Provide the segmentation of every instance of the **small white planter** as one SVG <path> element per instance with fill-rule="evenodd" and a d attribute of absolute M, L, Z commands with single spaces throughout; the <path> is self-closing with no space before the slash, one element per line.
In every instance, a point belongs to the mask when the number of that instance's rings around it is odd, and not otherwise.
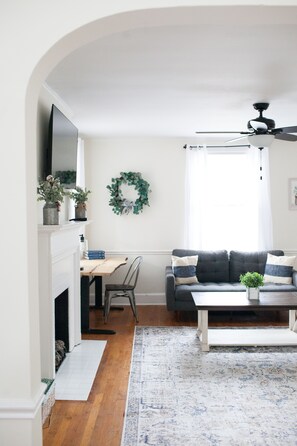
<path fill-rule="evenodd" d="M 247 298 L 250 300 L 259 300 L 259 288 L 254 288 L 250 287 L 252 288 L 247 288 L 246 290 Z"/>

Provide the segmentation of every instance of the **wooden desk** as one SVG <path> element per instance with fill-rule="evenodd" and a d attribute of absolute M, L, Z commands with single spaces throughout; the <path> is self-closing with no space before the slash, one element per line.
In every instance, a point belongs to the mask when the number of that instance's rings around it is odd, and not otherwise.
<path fill-rule="evenodd" d="M 95 285 L 95 308 L 103 308 L 102 299 L 102 276 L 109 276 L 121 266 L 126 264 L 128 259 L 127 257 L 116 257 L 118 258 L 113 258 L 93 260 L 82 259 L 80 262 L 81 272 L 80 270 L 81 278 L 81 333 L 98 334 L 114 334 L 114 330 L 100 329 L 91 329 L 89 326 L 89 290 L 90 286 L 94 281 Z"/>

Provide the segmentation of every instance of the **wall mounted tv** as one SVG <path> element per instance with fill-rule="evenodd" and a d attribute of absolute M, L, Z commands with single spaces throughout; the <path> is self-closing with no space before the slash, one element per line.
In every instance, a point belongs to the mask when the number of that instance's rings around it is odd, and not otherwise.
<path fill-rule="evenodd" d="M 53 104 L 52 106 L 49 124 L 48 144 L 46 168 L 46 176 L 51 174 L 55 177 L 59 177 L 61 183 L 66 188 L 73 188 L 76 186 L 77 170 L 77 154 L 78 130 L 66 116 Z"/>

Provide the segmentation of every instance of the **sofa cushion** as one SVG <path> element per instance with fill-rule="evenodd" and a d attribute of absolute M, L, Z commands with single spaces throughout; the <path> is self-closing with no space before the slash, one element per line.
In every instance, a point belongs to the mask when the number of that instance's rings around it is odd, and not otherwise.
<path fill-rule="evenodd" d="M 257 272 L 264 275 L 268 252 L 276 256 L 283 256 L 284 252 L 280 250 L 272 250 L 268 251 L 247 252 L 241 251 L 230 251 L 230 282 L 240 282 L 240 275 L 250 271 L 251 272 Z"/>
<path fill-rule="evenodd" d="M 229 263 L 228 254 L 226 250 L 211 251 L 200 251 L 180 249 L 175 249 L 172 251 L 172 255 L 180 257 L 187 256 L 198 255 L 199 260 L 197 264 L 196 273 L 199 283 L 210 282 L 229 282 Z"/>
<path fill-rule="evenodd" d="M 218 283 L 210 282 L 200 283 L 189 285 L 180 285 L 176 286 L 175 291 L 175 297 L 176 301 L 183 301 L 192 302 L 192 292 L 235 292 L 235 293 L 239 291 L 244 292 L 247 288 L 238 282 L 234 283 L 226 283 L 222 282 Z M 264 291 L 275 292 L 296 291 L 296 287 L 294 285 L 284 284 L 280 284 L 268 283 L 261 287 L 260 288 L 260 292 L 266 292 Z M 224 299 L 224 293 L 222 293 L 222 299 Z"/>
<path fill-rule="evenodd" d="M 177 301 L 192 301 L 192 292 L 230 292 L 245 291 L 245 287 L 239 283 L 234 283 L 234 284 L 223 282 L 215 283 L 217 282 L 210 282 L 200 283 L 190 285 L 182 285 L 176 286 L 175 293 L 175 297 Z M 222 293 L 222 300 L 224 297 L 224 293 Z"/>
<path fill-rule="evenodd" d="M 268 253 L 266 265 L 265 269 L 264 280 L 265 282 L 269 282 L 283 284 L 292 284 L 292 278 L 293 268 L 296 258 L 295 256 L 275 256 L 269 253 Z"/>
<path fill-rule="evenodd" d="M 198 256 L 197 255 L 181 257 L 176 256 L 172 255 L 172 268 L 175 278 L 175 282 L 178 286 L 178 284 L 192 284 L 198 282 L 196 274 L 196 268 L 198 260 Z"/>

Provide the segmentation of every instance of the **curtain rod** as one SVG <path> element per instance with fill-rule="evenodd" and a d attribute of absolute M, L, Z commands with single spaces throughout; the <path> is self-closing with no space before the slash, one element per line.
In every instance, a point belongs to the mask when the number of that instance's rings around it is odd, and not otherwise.
<path fill-rule="evenodd" d="M 188 149 L 188 147 L 191 151 L 191 149 L 202 148 L 206 147 L 207 148 L 238 148 L 245 147 L 250 148 L 251 146 L 247 144 L 245 145 L 191 145 L 185 144 L 183 147 L 183 149 Z"/>

